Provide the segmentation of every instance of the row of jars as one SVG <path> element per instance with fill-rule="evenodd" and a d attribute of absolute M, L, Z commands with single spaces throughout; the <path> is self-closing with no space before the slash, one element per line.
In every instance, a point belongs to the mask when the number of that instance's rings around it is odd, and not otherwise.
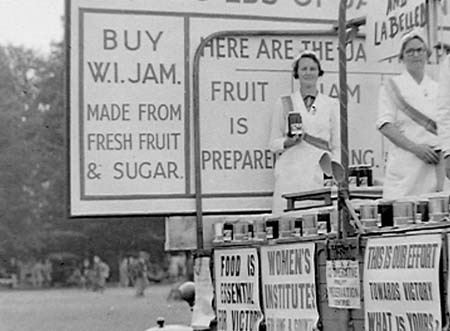
<path fill-rule="evenodd" d="M 359 211 L 361 223 L 367 227 L 401 227 L 419 223 L 438 222 L 447 221 L 449 216 L 449 196 L 435 196 L 433 197 L 407 200 L 407 199 L 388 201 L 368 202 L 362 203 L 359 207 Z"/>
<path fill-rule="evenodd" d="M 236 243 L 255 242 L 269 240 L 287 239 L 318 235 L 336 232 L 337 224 L 337 209 L 331 209 L 309 211 L 305 214 L 298 215 L 294 213 L 286 214 L 276 218 L 270 215 L 253 219 L 241 219 L 218 221 L 213 224 L 213 243 L 225 243 L 229 242 Z M 434 196 L 434 197 L 406 200 L 405 199 L 393 201 L 380 200 L 376 201 L 352 201 L 359 216 L 361 223 L 367 228 L 390 227 L 402 227 L 420 223 L 449 221 L 449 196 Z"/>
<path fill-rule="evenodd" d="M 336 211 L 328 210 L 323 210 L 307 214 L 284 217 L 269 217 L 252 220 L 230 220 L 222 222 L 217 222 L 213 224 L 214 238 L 213 243 L 224 243 L 231 242 L 235 243 L 244 242 L 254 242 L 277 239 L 287 239 L 326 234 L 334 231 L 336 227 L 337 219 Z"/>
<path fill-rule="evenodd" d="M 348 183 L 350 187 L 371 187 L 374 185 L 373 180 L 373 175 L 372 166 L 367 164 L 361 164 L 359 165 L 349 166 L 349 172 Z M 334 185 L 332 177 L 325 174 L 323 178 L 325 188 L 326 187 L 330 187 Z"/>

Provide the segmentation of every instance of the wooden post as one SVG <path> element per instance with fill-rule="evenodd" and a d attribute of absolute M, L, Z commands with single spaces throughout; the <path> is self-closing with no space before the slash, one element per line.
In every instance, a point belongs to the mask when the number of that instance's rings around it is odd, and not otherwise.
<path fill-rule="evenodd" d="M 338 34 L 339 46 L 338 50 L 339 66 L 339 87 L 340 93 L 339 97 L 340 103 L 340 122 L 341 144 L 341 163 L 345 172 L 345 178 L 343 182 L 338 185 L 338 209 L 339 213 L 338 230 L 338 238 L 346 238 L 350 227 L 350 216 L 345 204 L 344 200 L 349 197 L 348 176 L 348 167 L 349 163 L 348 150 L 348 138 L 347 93 L 346 58 L 346 10 L 347 0 L 340 0 L 338 23 Z"/>

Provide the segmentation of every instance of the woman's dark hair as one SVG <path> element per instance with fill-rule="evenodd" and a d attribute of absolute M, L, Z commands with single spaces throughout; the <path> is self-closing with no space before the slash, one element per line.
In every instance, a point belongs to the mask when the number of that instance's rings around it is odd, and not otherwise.
<path fill-rule="evenodd" d="M 298 79 L 299 78 L 298 73 L 298 69 L 299 63 L 302 58 L 309 58 L 311 59 L 317 64 L 319 72 L 319 77 L 321 77 L 324 73 L 324 72 L 321 67 L 320 63 L 317 57 L 312 53 L 306 53 L 304 54 L 303 54 L 295 60 L 293 67 L 293 71 L 292 72 L 294 79 Z"/>

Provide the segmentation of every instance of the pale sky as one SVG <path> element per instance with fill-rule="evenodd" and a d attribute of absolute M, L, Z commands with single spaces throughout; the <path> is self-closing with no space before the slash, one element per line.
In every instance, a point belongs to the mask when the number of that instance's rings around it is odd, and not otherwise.
<path fill-rule="evenodd" d="M 64 30 L 62 18 L 64 11 L 64 0 L 0 0 L 0 44 L 5 45 L 9 43 L 17 46 L 22 45 L 39 51 L 43 53 L 48 53 L 50 49 L 50 43 L 53 41 L 62 41 Z"/>

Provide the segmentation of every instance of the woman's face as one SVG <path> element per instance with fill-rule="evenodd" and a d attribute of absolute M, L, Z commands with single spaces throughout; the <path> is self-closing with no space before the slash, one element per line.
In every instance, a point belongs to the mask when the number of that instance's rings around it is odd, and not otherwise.
<path fill-rule="evenodd" d="M 317 81 L 319 76 L 319 70 L 318 65 L 313 59 L 306 57 L 304 57 L 299 60 L 298 71 L 297 71 L 300 83 L 300 85 L 305 86 L 316 86 Z"/>
<path fill-rule="evenodd" d="M 425 66 L 427 59 L 427 50 L 425 44 L 419 39 L 415 38 L 408 41 L 403 51 L 403 60 L 408 71 L 414 71 L 423 70 Z"/>

